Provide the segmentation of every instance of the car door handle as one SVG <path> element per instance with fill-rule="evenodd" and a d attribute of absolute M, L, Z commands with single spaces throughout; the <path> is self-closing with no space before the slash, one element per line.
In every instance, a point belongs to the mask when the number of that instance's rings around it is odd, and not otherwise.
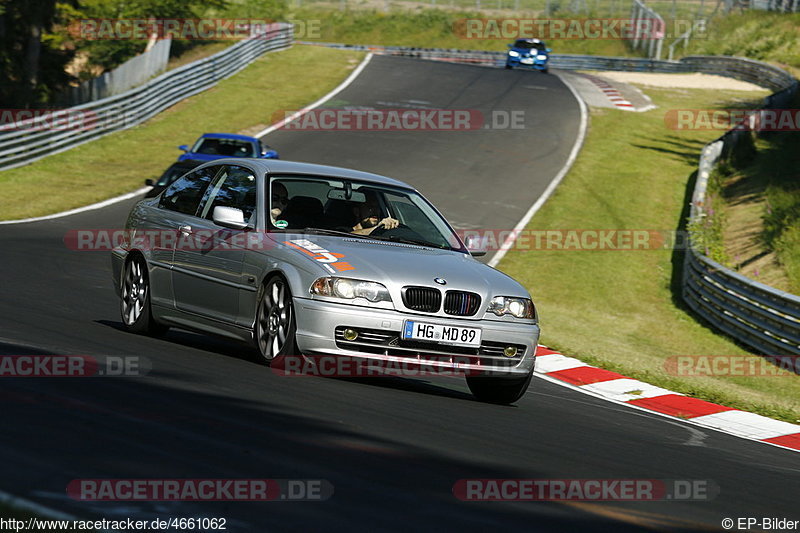
<path fill-rule="evenodd" d="M 182 225 L 178 228 L 181 233 L 188 235 L 192 234 L 192 227 L 188 225 Z"/>

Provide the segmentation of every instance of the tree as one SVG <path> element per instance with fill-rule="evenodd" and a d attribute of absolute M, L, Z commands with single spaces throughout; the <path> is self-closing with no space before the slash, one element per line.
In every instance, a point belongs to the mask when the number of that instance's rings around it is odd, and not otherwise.
<path fill-rule="evenodd" d="M 0 74 L 5 82 L 0 87 L 0 105 L 7 107 L 27 107 L 46 104 L 54 93 L 68 85 L 72 78 L 63 68 L 72 58 L 73 52 L 61 46 L 61 40 L 51 32 L 59 20 L 58 5 L 64 3 L 53 0 L 0 0 Z"/>

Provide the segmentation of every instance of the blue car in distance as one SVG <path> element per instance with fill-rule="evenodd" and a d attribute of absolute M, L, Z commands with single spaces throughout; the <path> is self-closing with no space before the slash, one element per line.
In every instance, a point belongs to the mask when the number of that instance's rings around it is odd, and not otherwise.
<path fill-rule="evenodd" d="M 223 133 L 204 133 L 190 149 L 187 145 L 178 146 L 186 153 L 179 156 L 178 162 L 190 160 L 205 162 L 228 157 L 237 157 L 271 159 L 279 159 L 278 153 L 267 145 L 263 144 L 257 138 L 243 135 Z"/>
<path fill-rule="evenodd" d="M 512 44 L 508 44 L 509 50 L 507 54 L 505 68 L 510 69 L 517 67 L 523 67 L 538 70 L 544 73 L 548 73 L 548 68 L 549 54 L 552 49 L 546 47 L 544 41 L 537 39 L 518 39 Z"/>

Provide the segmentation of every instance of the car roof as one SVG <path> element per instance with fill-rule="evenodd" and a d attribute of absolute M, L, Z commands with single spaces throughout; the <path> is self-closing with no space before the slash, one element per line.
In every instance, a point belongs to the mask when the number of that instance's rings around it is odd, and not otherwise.
<path fill-rule="evenodd" d="M 208 166 L 223 164 L 233 164 L 241 166 L 249 166 L 259 172 L 277 174 L 283 173 L 292 174 L 306 174 L 336 178 L 346 178 L 371 183 L 404 188 L 415 190 L 412 186 L 402 181 L 371 173 L 339 167 L 292 161 L 272 159 L 232 158 L 224 158 L 208 162 Z"/>
<path fill-rule="evenodd" d="M 254 137 L 236 134 L 224 133 L 206 133 L 202 135 L 201 134 L 201 138 L 214 138 L 232 140 L 241 140 L 251 142 L 259 140 Z"/>

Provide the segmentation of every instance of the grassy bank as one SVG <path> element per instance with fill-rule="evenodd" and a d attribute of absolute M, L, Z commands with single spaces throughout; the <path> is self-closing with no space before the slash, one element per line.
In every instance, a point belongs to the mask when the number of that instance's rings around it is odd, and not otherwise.
<path fill-rule="evenodd" d="M 711 20 L 706 37 L 693 39 L 685 53 L 680 45 L 676 49 L 684 55 L 727 55 L 751 58 L 790 67 L 796 76 L 800 73 L 800 13 L 786 14 L 752 10 L 739 14 L 732 14 Z"/>
<path fill-rule="evenodd" d="M 488 15 L 484 12 L 458 11 L 439 9 L 421 9 L 413 12 L 397 11 L 384 12 L 366 9 L 353 11 L 327 10 L 316 7 L 296 9 L 288 18 L 305 21 L 319 20 L 319 35 L 300 37 L 301 40 L 353 44 L 363 44 L 506 51 L 511 38 L 473 39 L 463 38 L 466 34 L 460 30 L 459 21 L 469 18 L 506 17 L 520 17 L 524 15 L 510 11 L 500 14 Z M 589 54 L 619 56 L 632 54 L 621 40 L 563 39 L 546 41 L 555 54 Z M 575 17 L 564 13 L 564 17 Z"/>
<path fill-rule="evenodd" d="M 793 422 L 800 421 L 800 382 L 794 377 L 679 377 L 667 368 L 668 357 L 680 355 L 722 356 L 747 354 L 745 350 L 715 332 L 687 310 L 679 298 L 683 254 L 665 248 L 642 251 L 510 251 L 499 266 L 531 289 L 542 319 L 543 343 L 586 361 L 662 387 L 734 407 Z M 685 230 L 687 208 L 701 147 L 720 134 L 714 131 L 675 131 L 665 128 L 664 110 L 722 108 L 732 104 L 721 101 L 717 90 L 646 89 L 658 108 L 642 114 L 605 109 L 593 110 L 590 131 L 584 147 L 570 173 L 528 226 L 530 230 L 619 229 Z M 751 95 L 753 103 L 760 101 L 761 93 Z"/>
<path fill-rule="evenodd" d="M 757 152 L 749 164 L 740 169 L 732 169 L 722 184 L 722 192 L 724 220 L 724 247 L 728 265 L 746 276 L 785 291 L 800 295 L 800 181 L 800 137 L 794 132 L 766 134 L 756 141 Z M 796 109 L 800 102 L 799 95 L 790 107 Z"/>
<path fill-rule="evenodd" d="M 322 48 L 298 46 L 288 50 L 264 55 L 237 75 L 222 81 L 215 87 L 181 102 L 143 124 L 20 168 L 0 172 L 0 184 L 5 192 L 0 198 L 0 219 L 6 220 L 43 215 L 78 207 L 131 191 L 142 186 L 145 178 L 158 176 L 179 154 L 178 145 L 192 142 L 202 133 L 211 131 L 234 132 L 256 132 L 272 123 L 273 114 L 282 110 L 297 109 L 321 97 L 342 81 L 362 58 L 364 54 Z M 306 81 L 310 79 L 316 80 L 311 86 Z"/>

